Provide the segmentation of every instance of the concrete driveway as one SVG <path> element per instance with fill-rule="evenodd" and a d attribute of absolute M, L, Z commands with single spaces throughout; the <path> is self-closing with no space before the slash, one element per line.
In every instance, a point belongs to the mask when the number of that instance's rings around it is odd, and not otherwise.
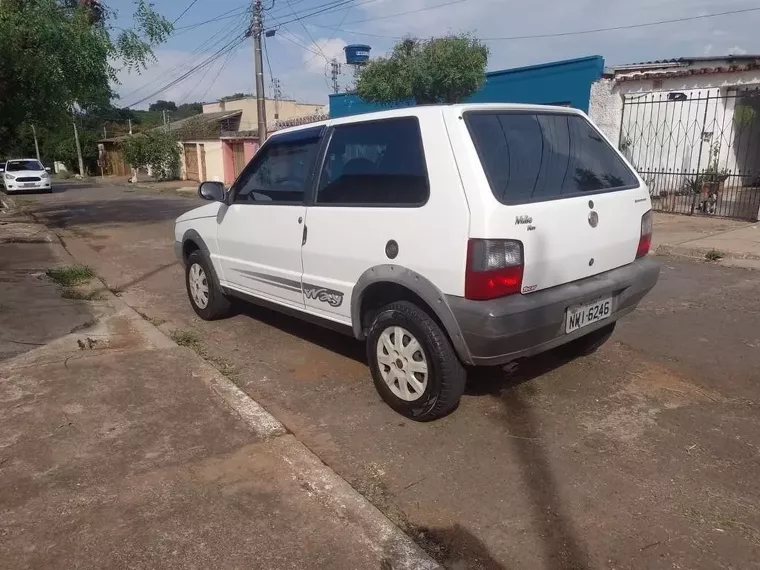
<path fill-rule="evenodd" d="M 255 306 L 224 322 L 199 322 L 185 297 L 182 271 L 172 255 L 173 218 L 198 204 L 194 199 L 148 194 L 119 187 L 63 187 L 50 196 L 23 197 L 29 210 L 55 230 L 78 261 L 91 265 L 123 300 L 166 330 L 196 331 L 207 354 L 228 366 L 238 384 L 272 413 L 300 440 L 408 533 L 434 557 L 451 567 L 476 569 L 559 568 L 760 568 L 760 399 L 757 392 L 760 379 L 760 273 L 662 257 L 662 281 L 635 314 L 623 321 L 611 342 L 593 356 L 567 363 L 548 353 L 507 370 L 472 373 L 466 394 L 457 412 L 435 423 L 416 424 L 392 412 L 376 395 L 364 362 L 363 346 L 353 340 Z"/>

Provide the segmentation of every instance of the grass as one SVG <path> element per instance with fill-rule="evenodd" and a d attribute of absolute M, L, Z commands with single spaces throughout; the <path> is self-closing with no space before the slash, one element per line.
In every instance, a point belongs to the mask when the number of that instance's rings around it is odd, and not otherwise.
<path fill-rule="evenodd" d="M 234 381 L 237 374 L 235 365 L 222 357 L 209 355 L 200 338 L 194 331 L 183 329 L 178 329 L 170 332 L 170 337 L 174 342 L 180 346 L 187 347 L 191 349 L 201 357 L 212 365 L 224 376 Z M 147 321 L 147 317 L 143 316 Z"/>
<path fill-rule="evenodd" d="M 705 258 L 710 261 L 717 261 L 725 257 L 725 255 L 723 252 L 713 249 L 712 249 L 705 254 Z"/>
<path fill-rule="evenodd" d="M 95 274 L 91 268 L 87 266 L 80 265 L 78 266 L 68 266 L 59 268 L 49 269 L 46 273 L 48 277 L 60 285 L 66 287 L 70 287 L 84 283 L 95 277 Z"/>
<path fill-rule="evenodd" d="M 203 356 L 204 351 L 199 337 L 194 331 L 179 329 L 170 332 L 170 337 L 174 342 L 180 346 L 191 348 Z"/>
<path fill-rule="evenodd" d="M 106 299 L 102 292 L 97 290 L 84 293 L 72 287 L 65 287 L 61 293 L 62 298 L 76 300 L 91 301 L 102 300 Z"/>

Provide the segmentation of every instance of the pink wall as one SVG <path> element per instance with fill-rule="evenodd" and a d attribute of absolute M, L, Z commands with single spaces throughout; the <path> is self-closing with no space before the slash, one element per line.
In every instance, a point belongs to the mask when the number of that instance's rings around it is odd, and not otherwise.
<path fill-rule="evenodd" d="M 244 155 L 247 162 L 252 158 L 259 146 L 258 142 L 253 140 L 244 140 Z"/>
<path fill-rule="evenodd" d="M 236 139 L 238 140 L 224 139 L 222 147 L 223 161 L 224 181 L 227 185 L 232 184 L 236 178 L 235 174 L 233 148 L 233 143 L 243 142 L 244 156 L 247 163 L 253 157 L 259 146 L 258 141 L 250 139 Z"/>

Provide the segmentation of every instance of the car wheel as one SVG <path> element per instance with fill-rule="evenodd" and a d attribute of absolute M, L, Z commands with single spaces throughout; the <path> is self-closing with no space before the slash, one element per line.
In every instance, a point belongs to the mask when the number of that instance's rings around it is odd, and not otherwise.
<path fill-rule="evenodd" d="M 429 421 L 445 416 L 457 406 L 465 388 L 466 373 L 453 348 L 449 339 L 439 326 L 427 313 L 411 302 L 401 301 L 386 305 L 375 314 L 367 339 L 367 352 L 369 365 L 376 389 L 385 402 L 398 413 L 416 421 Z"/>
<path fill-rule="evenodd" d="M 572 358 L 590 355 L 596 351 L 610 339 L 615 329 L 616 324 L 614 322 L 576 339 L 562 346 L 561 349 L 567 356 Z"/>
<path fill-rule="evenodd" d="M 189 256 L 185 265 L 186 286 L 191 305 L 198 316 L 205 320 L 214 320 L 226 317 L 231 313 L 231 304 L 229 300 L 223 293 L 217 282 L 209 262 L 202 252 L 196 251 Z"/>

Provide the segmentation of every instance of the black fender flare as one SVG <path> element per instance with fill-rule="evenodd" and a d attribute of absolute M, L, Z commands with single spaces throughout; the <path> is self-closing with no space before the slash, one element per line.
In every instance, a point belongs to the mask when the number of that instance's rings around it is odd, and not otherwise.
<path fill-rule="evenodd" d="M 351 319 L 354 336 L 359 340 L 364 340 L 365 336 L 361 320 L 361 309 L 364 293 L 370 285 L 382 282 L 397 284 L 411 291 L 425 301 L 443 325 L 461 361 L 466 364 L 472 364 L 472 358 L 453 312 L 450 307 L 446 297 L 432 282 L 413 270 L 397 265 L 386 264 L 372 267 L 365 271 L 358 279 L 353 289 L 351 297 Z"/>

